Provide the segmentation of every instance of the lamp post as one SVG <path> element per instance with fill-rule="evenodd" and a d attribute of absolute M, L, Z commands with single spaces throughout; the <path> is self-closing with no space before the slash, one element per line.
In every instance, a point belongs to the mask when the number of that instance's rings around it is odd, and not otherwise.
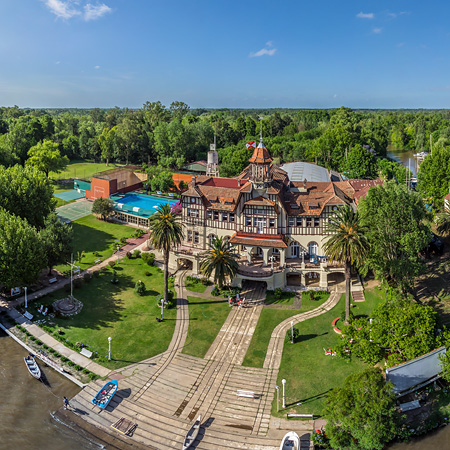
<path fill-rule="evenodd" d="M 275 388 L 277 392 L 277 412 L 279 412 L 279 386 L 277 385 L 276 384 Z"/>
<path fill-rule="evenodd" d="M 286 379 L 282 379 L 283 392 L 282 399 L 282 407 L 285 408 L 286 408 L 285 401 L 285 389 Z"/>
<path fill-rule="evenodd" d="M 25 310 L 27 310 L 27 287 L 24 287 L 25 297 Z"/>
<path fill-rule="evenodd" d="M 71 255 L 71 274 L 70 283 L 71 295 L 71 299 L 73 299 L 73 252 Z"/>
<path fill-rule="evenodd" d="M 108 361 L 111 361 L 111 342 L 112 338 L 110 337 L 108 337 L 108 342 L 109 346 L 108 353 Z"/>
<path fill-rule="evenodd" d="M 120 246 L 121 245 L 117 244 L 117 264 L 119 264 L 119 254 Z"/>

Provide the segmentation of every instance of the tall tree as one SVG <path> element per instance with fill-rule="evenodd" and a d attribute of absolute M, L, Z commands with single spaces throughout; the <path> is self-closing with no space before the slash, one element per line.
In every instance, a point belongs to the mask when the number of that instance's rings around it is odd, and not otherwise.
<path fill-rule="evenodd" d="M 358 209 L 361 215 L 362 222 L 367 228 L 367 236 L 370 246 L 370 250 L 367 261 L 366 268 L 370 267 L 380 276 L 392 284 L 404 290 L 409 286 L 414 276 L 418 275 L 423 267 L 423 263 L 419 256 L 419 252 L 428 244 L 430 239 L 429 215 L 419 194 L 415 192 L 407 190 L 406 186 L 397 184 L 392 180 L 381 185 L 370 188 L 366 197 L 359 202 Z"/>
<path fill-rule="evenodd" d="M 446 208 L 443 212 L 437 214 L 435 219 L 436 227 L 438 233 L 443 235 L 446 236 L 450 235 L 450 209 Z"/>
<path fill-rule="evenodd" d="M 159 206 L 159 207 L 154 214 L 150 216 L 149 221 L 150 234 L 149 239 L 150 243 L 157 249 L 163 252 L 164 264 L 164 300 L 161 304 L 161 320 L 163 320 L 163 312 L 164 304 L 168 301 L 169 293 L 168 284 L 168 278 L 169 270 L 168 266 L 169 262 L 170 251 L 173 246 L 180 245 L 183 237 L 181 221 L 181 214 L 179 214 L 178 210 L 173 210 L 169 204 L 164 204 Z"/>
<path fill-rule="evenodd" d="M 382 372 L 379 368 L 369 368 L 362 372 L 351 375 L 346 378 L 342 387 L 333 389 L 327 398 L 324 413 L 327 423 L 325 430 L 329 438 L 332 448 L 339 450 L 382 450 L 386 444 L 395 438 L 398 427 L 399 417 L 396 408 L 396 397 L 392 389 L 392 385 L 384 379 Z"/>
<path fill-rule="evenodd" d="M 54 210 L 56 201 L 53 196 L 53 187 L 49 179 L 40 171 L 30 166 L 24 167 L 18 165 L 8 168 L 0 167 L 0 205 L 8 211 L 20 217 L 25 219 L 33 226 L 39 229 L 44 225 L 45 217 Z"/>
<path fill-rule="evenodd" d="M 347 178 L 361 179 L 374 179 L 377 175 L 377 169 L 375 157 L 373 155 L 370 151 L 359 144 L 355 144 L 347 154 L 347 157 L 341 162 L 341 170 Z"/>
<path fill-rule="evenodd" d="M 95 200 L 92 207 L 92 213 L 95 214 L 101 215 L 102 219 L 106 221 L 108 217 L 112 215 L 114 211 L 114 203 L 111 199 L 107 198 L 100 197 Z"/>
<path fill-rule="evenodd" d="M 350 311 L 351 266 L 354 265 L 360 266 L 368 255 L 369 247 L 364 228 L 361 224 L 358 212 L 353 210 L 349 205 L 345 205 L 337 210 L 335 215 L 330 218 L 326 228 L 327 233 L 331 233 L 324 245 L 325 253 L 328 259 L 345 264 L 346 299 L 345 306 L 346 314 L 345 321 L 348 322 Z"/>
<path fill-rule="evenodd" d="M 110 160 L 116 151 L 117 143 L 117 138 L 118 128 L 119 127 L 115 126 L 111 129 L 105 128 L 102 132 L 98 139 L 98 143 L 100 147 L 101 151 L 101 157 L 106 160 L 106 165 L 108 165 Z"/>
<path fill-rule="evenodd" d="M 33 166 L 37 169 L 43 171 L 46 175 L 48 177 L 50 171 L 57 173 L 61 172 L 66 167 L 69 162 L 68 156 L 61 156 L 60 150 L 58 149 L 59 145 L 49 140 L 44 140 L 43 142 L 31 147 L 28 152 L 29 158 L 26 162 L 27 165 Z"/>
<path fill-rule="evenodd" d="M 218 284 L 218 288 L 222 288 L 228 277 L 231 281 L 236 274 L 239 266 L 237 261 L 239 257 L 235 249 L 230 244 L 228 240 L 221 237 L 216 237 L 209 245 L 209 250 L 205 252 L 201 255 L 200 270 L 208 279 L 214 272 L 214 281 Z"/>
<path fill-rule="evenodd" d="M 41 271 L 45 267 L 46 261 L 42 243 L 39 234 L 34 227 L 30 225 L 27 221 L 11 213 L 0 207 L 0 278 L 2 285 L 8 289 L 21 286 L 28 286 L 36 282 Z"/>
<path fill-rule="evenodd" d="M 40 231 L 40 237 L 43 245 L 49 271 L 49 276 L 53 267 L 58 264 L 68 262 L 72 249 L 72 241 L 73 235 L 72 226 L 61 222 L 54 213 L 47 216 L 44 224 L 44 228 Z"/>

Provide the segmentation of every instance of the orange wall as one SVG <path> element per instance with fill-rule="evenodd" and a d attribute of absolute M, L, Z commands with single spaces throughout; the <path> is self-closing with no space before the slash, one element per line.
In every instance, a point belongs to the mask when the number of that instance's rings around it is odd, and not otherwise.
<path fill-rule="evenodd" d="M 184 181 L 187 184 L 192 181 L 193 174 L 184 174 L 174 173 L 173 176 L 173 180 L 177 188 L 178 189 L 180 181 Z"/>
<path fill-rule="evenodd" d="M 110 188 L 110 181 L 97 178 L 93 178 L 91 184 L 91 190 L 86 190 L 86 198 L 93 200 L 101 197 L 106 198 L 111 195 Z"/>

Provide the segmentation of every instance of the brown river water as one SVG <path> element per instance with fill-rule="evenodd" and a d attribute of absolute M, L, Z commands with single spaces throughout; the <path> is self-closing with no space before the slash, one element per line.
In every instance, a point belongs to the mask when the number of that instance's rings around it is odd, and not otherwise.
<path fill-rule="evenodd" d="M 52 369 L 39 364 L 47 380 L 46 384 L 34 379 L 28 372 L 23 359 L 27 354 L 26 350 L 0 330 L 0 450 L 92 450 L 102 448 L 84 438 L 53 418 L 52 414 L 63 405 L 63 396 L 70 398 L 79 392 L 80 388 L 70 381 Z"/>

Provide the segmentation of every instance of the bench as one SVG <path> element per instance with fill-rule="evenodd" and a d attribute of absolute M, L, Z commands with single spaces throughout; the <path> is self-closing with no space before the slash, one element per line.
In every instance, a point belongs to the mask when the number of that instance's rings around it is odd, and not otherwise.
<path fill-rule="evenodd" d="M 95 260 L 94 263 L 97 264 L 98 264 L 102 261 L 101 258 L 99 258 Z"/>
<path fill-rule="evenodd" d="M 420 405 L 419 400 L 416 400 L 404 403 L 403 403 L 399 405 L 400 410 L 403 412 L 409 411 L 418 408 L 420 408 Z"/>
<path fill-rule="evenodd" d="M 82 355 L 88 357 L 86 358 L 91 358 L 93 353 L 85 348 L 83 348 L 80 353 Z"/>
<path fill-rule="evenodd" d="M 241 390 L 237 390 L 237 397 L 244 397 L 251 398 L 255 398 L 255 393 L 253 391 Z"/>
<path fill-rule="evenodd" d="M 287 414 L 287 419 L 292 418 L 305 418 L 312 419 L 314 418 L 314 414 Z"/>
<path fill-rule="evenodd" d="M 23 314 L 24 316 L 24 317 L 31 321 L 33 317 L 33 315 L 27 311 Z"/>
<path fill-rule="evenodd" d="M 49 279 L 49 283 L 52 284 L 57 282 L 57 278 L 55 277 L 51 279 Z"/>

